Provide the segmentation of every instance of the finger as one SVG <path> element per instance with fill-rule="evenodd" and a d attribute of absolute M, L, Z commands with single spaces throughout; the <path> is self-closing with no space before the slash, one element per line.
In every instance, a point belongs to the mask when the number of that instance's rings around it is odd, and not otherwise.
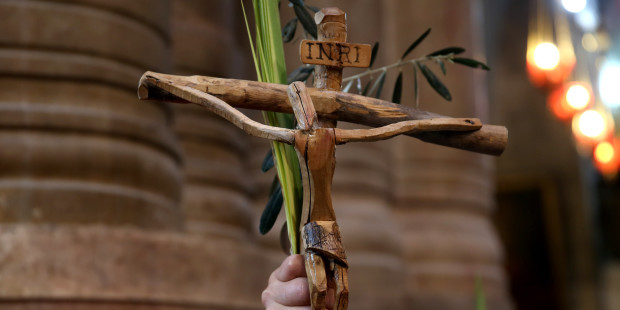
<path fill-rule="evenodd" d="M 329 288 L 326 295 L 325 299 L 325 303 L 326 307 L 328 310 L 332 310 L 334 309 L 333 306 L 335 303 L 335 290 L 331 288 Z"/>
<path fill-rule="evenodd" d="M 289 306 L 305 306 L 310 305 L 310 297 L 308 287 L 308 282 L 306 278 L 296 278 L 287 282 L 274 281 L 276 282 L 270 284 L 266 291 L 271 295 L 270 297 L 278 304 Z"/>
<path fill-rule="evenodd" d="M 277 280 L 282 282 L 286 282 L 299 277 L 305 277 L 306 274 L 303 255 L 292 255 L 286 258 L 278 269 L 276 269 L 272 275 Z M 271 278 L 270 281 L 271 284 Z"/>

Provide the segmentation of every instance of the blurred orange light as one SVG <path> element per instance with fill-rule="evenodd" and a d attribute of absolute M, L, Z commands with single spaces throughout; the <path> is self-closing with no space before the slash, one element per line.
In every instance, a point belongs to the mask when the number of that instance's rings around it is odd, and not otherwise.
<path fill-rule="evenodd" d="M 569 87 L 566 93 L 566 100 L 569 106 L 570 106 L 576 110 L 584 109 L 589 103 L 591 98 L 590 93 L 583 85 L 578 84 L 574 84 Z"/>
<path fill-rule="evenodd" d="M 576 114 L 576 113 L 584 110 L 591 106 L 593 102 L 593 94 L 590 85 L 584 82 L 572 82 L 566 84 L 550 93 L 548 100 L 548 104 L 550 109 L 554 114 L 557 117 L 562 120 L 568 120 Z"/>
<path fill-rule="evenodd" d="M 573 69 L 575 64 L 575 59 L 571 50 L 563 49 L 559 49 L 555 44 L 547 42 L 543 42 L 528 48 L 526 62 L 528 74 L 533 84 L 539 87 L 547 88 L 548 87 L 554 87 L 560 84 L 569 76 Z"/>
<path fill-rule="evenodd" d="M 607 141 L 603 141 L 596 146 L 594 152 L 594 157 L 596 161 L 605 164 L 611 162 L 614 158 L 616 156 L 613 145 L 609 142 Z"/>
<path fill-rule="evenodd" d="M 618 152 L 620 151 L 620 144 L 617 139 L 613 139 L 613 142 L 605 141 L 599 143 L 595 148 L 593 154 L 594 163 L 597 169 L 603 174 L 607 176 L 615 177 L 617 173 L 620 166 L 620 157 Z"/>
<path fill-rule="evenodd" d="M 600 137 L 604 134 L 606 125 L 603 116 L 598 112 L 593 110 L 589 110 L 580 115 L 578 119 L 578 127 L 580 132 L 584 135 L 590 138 Z"/>
<path fill-rule="evenodd" d="M 545 70 L 551 70 L 557 67 L 559 63 L 560 59 L 560 54 L 558 49 L 556 45 L 548 42 L 544 42 L 536 46 L 533 57 L 535 65 L 539 68 Z"/>
<path fill-rule="evenodd" d="M 609 138 L 613 131 L 613 119 L 608 115 L 595 109 L 589 109 L 577 115 L 573 118 L 572 129 L 576 139 L 581 143 L 590 145 L 597 144 L 600 142 Z"/>

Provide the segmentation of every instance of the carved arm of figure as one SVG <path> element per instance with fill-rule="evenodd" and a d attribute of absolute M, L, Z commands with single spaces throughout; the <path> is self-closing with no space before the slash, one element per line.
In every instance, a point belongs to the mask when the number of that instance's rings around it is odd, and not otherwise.
<path fill-rule="evenodd" d="M 220 99 L 191 87 L 180 85 L 169 82 L 166 89 L 174 95 L 189 102 L 197 104 L 226 119 L 252 136 L 274 140 L 293 145 L 297 153 L 301 169 L 304 193 L 301 219 L 302 253 L 303 253 L 312 309 L 321 310 L 326 308 L 326 297 L 334 297 L 333 309 L 346 310 L 348 305 L 348 279 L 346 254 L 342 243 L 331 200 L 331 187 L 335 164 L 335 145 L 349 142 L 382 140 L 404 133 L 438 131 L 471 131 L 479 129 L 482 125 L 478 119 L 463 119 L 445 118 L 405 121 L 376 128 L 348 130 L 322 127 L 311 99 L 303 83 L 295 82 L 290 85 L 287 93 L 297 121 L 297 129 L 293 130 L 269 126 L 253 121 Z M 335 288 L 334 296 L 327 296 L 328 287 Z"/>
<path fill-rule="evenodd" d="M 191 87 L 170 83 L 166 90 L 180 98 L 207 109 L 217 115 L 226 119 L 250 135 L 271 140 L 282 142 L 290 145 L 294 143 L 295 130 L 269 126 L 254 121 L 235 109 L 219 98 Z M 336 139 L 336 144 L 342 144 L 350 142 L 363 142 L 385 140 L 397 135 L 407 133 L 441 131 L 473 131 L 481 128 L 481 123 L 479 119 L 473 118 L 436 118 L 430 119 L 404 121 L 370 129 L 335 129 Z M 319 124 L 313 104 L 311 111 L 304 111 L 299 104 L 291 103 L 298 119 L 298 125 L 307 130 Z M 296 82 L 289 86 L 289 91 L 293 84 L 303 87 L 304 101 L 311 102 L 304 85 Z M 311 121 L 306 121 L 306 114 L 315 116 Z M 302 102 L 301 98 L 297 102 Z"/>

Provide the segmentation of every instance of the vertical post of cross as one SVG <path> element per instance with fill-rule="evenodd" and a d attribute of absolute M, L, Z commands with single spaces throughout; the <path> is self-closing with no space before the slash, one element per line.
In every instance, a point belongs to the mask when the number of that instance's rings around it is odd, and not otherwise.
<path fill-rule="evenodd" d="M 346 42 L 347 36 L 346 13 L 340 9 L 333 6 L 329 8 L 324 8 L 315 14 L 315 21 L 317 24 L 317 38 L 319 41 L 334 42 Z M 342 72 L 343 68 L 341 66 L 335 67 L 324 65 L 316 65 L 314 76 L 314 88 L 340 91 L 342 87 Z M 336 127 L 336 120 L 323 120 L 323 126 L 328 127 Z"/>

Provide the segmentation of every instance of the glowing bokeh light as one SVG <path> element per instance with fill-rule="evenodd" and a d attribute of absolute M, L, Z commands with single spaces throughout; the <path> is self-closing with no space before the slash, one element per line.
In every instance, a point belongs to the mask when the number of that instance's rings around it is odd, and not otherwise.
<path fill-rule="evenodd" d="M 562 0 L 561 2 L 563 7 L 568 11 L 572 13 L 578 13 L 584 10 L 586 6 L 587 2 L 587 0 Z"/>
<path fill-rule="evenodd" d="M 581 39 L 582 46 L 586 51 L 591 52 L 595 52 L 599 49 L 599 45 L 597 40 L 595 36 L 591 33 L 587 33 L 582 36 L 582 41 Z"/>
<path fill-rule="evenodd" d="M 599 74 L 599 91 L 600 97 L 603 103 L 607 106 L 611 108 L 615 108 L 620 106 L 620 64 L 611 62 L 605 62 L 602 67 Z"/>
<path fill-rule="evenodd" d="M 579 132 L 586 137 L 594 139 L 603 137 L 606 131 L 607 127 L 605 119 L 600 113 L 594 110 L 588 110 L 578 116 L 577 120 L 578 128 Z"/>
<path fill-rule="evenodd" d="M 541 43 L 535 48 L 534 53 L 534 61 L 535 65 L 541 69 L 546 70 L 551 70 L 557 67 L 559 63 L 560 59 L 560 54 L 558 48 L 554 44 L 546 42 L 547 43 Z"/>
<path fill-rule="evenodd" d="M 566 82 L 562 86 L 555 89 L 550 93 L 547 99 L 547 103 L 549 108 L 558 119 L 565 121 L 569 121 L 577 113 L 586 110 L 592 106 L 594 96 L 589 83 L 581 81 Z"/>
<path fill-rule="evenodd" d="M 583 85 L 575 84 L 570 86 L 566 93 L 566 100 L 569 106 L 570 106 L 576 110 L 579 110 L 585 108 L 589 104 L 590 100 L 590 94 L 588 90 Z"/>
<path fill-rule="evenodd" d="M 598 27 L 600 23 L 600 18 L 596 9 L 593 5 L 585 7 L 585 9 L 575 15 L 575 20 L 578 25 L 585 31 L 595 31 Z"/>
<path fill-rule="evenodd" d="M 611 162 L 614 158 L 616 156 L 614 148 L 612 144 L 611 143 L 607 141 L 603 141 L 597 145 L 594 151 L 594 159 L 598 162 L 602 164 L 606 164 Z"/>

